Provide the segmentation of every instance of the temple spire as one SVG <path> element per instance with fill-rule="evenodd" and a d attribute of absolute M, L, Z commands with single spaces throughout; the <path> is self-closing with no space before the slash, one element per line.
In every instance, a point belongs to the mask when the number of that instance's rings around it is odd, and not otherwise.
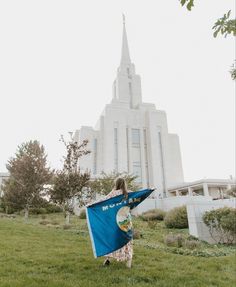
<path fill-rule="evenodd" d="M 121 63 L 122 64 L 129 64 L 131 63 L 131 59 L 130 59 L 128 43 L 126 30 L 125 23 L 125 16 L 123 13 L 123 33 L 122 46 Z"/>

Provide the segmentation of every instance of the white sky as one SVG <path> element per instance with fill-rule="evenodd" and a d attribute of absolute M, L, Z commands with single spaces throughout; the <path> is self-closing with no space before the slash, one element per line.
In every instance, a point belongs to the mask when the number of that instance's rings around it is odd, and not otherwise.
<path fill-rule="evenodd" d="M 112 85 L 120 59 L 122 26 L 122 13 L 126 13 L 126 22 L 131 58 L 142 81 L 143 101 L 156 104 L 157 109 L 165 110 L 168 118 L 169 132 L 179 134 L 185 181 L 196 180 L 204 177 L 213 178 L 227 178 L 235 173 L 235 138 L 234 127 L 235 85 L 228 72 L 234 60 L 234 41 L 233 36 L 213 38 L 211 29 L 216 19 L 221 17 L 230 9 L 235 10 L 235 1 L 212 0 L 204 1 L 196 0 L 195 8 L 190 12 L 180 6 L 178 0 L 166 1 L 148 0 L 111 0 L 61 1 L 57 0 L 35 1 L 6 1 L 0 0 L 0 167 L 0 171 L 5 171 L 5 165 L 9 157 L 13 156 L 18 145 L 31 139 L 37 139 L 45 146 L 51 167 L 59 167 L 64 148 L 59 139 L 61 134 L 68 135 L 67 131 L 73 131 L 83 125 L 94 126 L 105 104 L 110 102 L 112 95 Z"/>

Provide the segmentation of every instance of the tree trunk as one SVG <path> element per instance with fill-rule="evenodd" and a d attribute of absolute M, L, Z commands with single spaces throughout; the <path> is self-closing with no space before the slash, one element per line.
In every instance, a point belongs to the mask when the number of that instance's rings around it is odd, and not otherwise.
<path fill-rule="evenodd" d="M 68 225 L 70 224 L 70 213 L 71 212 L 67 211 L 66 212 L 65 224 Z"/>
<path fill-rule="evenodd" d="M 29 208 L 27 205 L 24 210 L 25 214 L 24 217 L 25 221 L 27 221 L 29 216 Z"/>

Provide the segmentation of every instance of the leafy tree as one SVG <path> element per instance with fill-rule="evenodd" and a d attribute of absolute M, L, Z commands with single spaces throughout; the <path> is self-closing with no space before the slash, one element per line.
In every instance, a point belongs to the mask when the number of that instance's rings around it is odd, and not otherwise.
<path fill-rule="evenodd" d="M 64 162 L 63 169 L 56 171 L 53 181 L 53 186 L 50 192 L 50 196 L 52 201 L 60 205 L 63 209 L 65 213 L 66 217 L 66 224 L 70 224 L 70 214 L 72 213 L 76 199 L 78 202 L 79 206 L 83 206 L 91 199 L 92 195 L 91 190 L 87 187 L 90 179 L 90 173 L 87 171 L 82 174 L 79 165 L 79 158 L 91 152 L 87 148 L 88 140 L 84 140 L 81 145 L 75 141 L 66 142 L 63 136 L 61 136 L 61 140 L 64 144 L 66 148 L 66 155 L 64 158 Z"/>
<path fill-rule="evenodd" d="M 216 37 L 217 37 L 219 33 L 222 35 L 224 35 L 226 38 L 229 34 L 233 34 L 231 35 L 236 36 L 236 19 L 230 19 L 231 11 L 230 9 L 228 12 L 223 15 L 224 16 L 218 19 L 217 20 L 212 28 L 214 31 L 213 36 Z M 186 5 L 187 8 L 190 12 L 194 5 L 195 0 L 179 0 L 182 6 Z M 236 80 L 236 69 L 235 65 L 232 65 L 232 67 L 230 71 L 231 77 L 234 80 Z"/>
<path fill-rule="evenodd" d="M 6 166 L 8 170 L 10 175 L 8 179 L 4 182 L 3 189 L 3 201 L 8 209 L 9 208 L 19 210 L 24 209 L 25 213 L 25 219 L 29 218 L 28 217 L 30 207 L 39 207 L 44 201 L 43 197 L 45 185 L 48 184 L 52 176 L 52 173 L 47 165 L 47 156 L 45 152 L 44 148 L 37 140 L 24 143 L 19 147 L 14 157 L 9 160 Z"/>
<path fill-rule="evenodd" d="M 114 182 L 117 177 L 123 177 L 126 181 L 128 189 L 134 191 L 139 189 L 140 187 L 135 181 L 137 177 L 138 176 L 131 175 L 127 173 L 121 173 L 113 172 L 108 174 L 104 172 L 102 172 L 100 177 L 90 181 L 90 184 L 91 190 L 95 192 L 103 195 L 107 195 L 112 189 L 114 186 Z"/>

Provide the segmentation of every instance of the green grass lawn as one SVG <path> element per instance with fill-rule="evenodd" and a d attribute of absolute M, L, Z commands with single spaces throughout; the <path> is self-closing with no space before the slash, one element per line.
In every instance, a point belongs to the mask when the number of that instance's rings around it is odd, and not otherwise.
<path fill-rule="evenodd" d="M 165 248 L 163 241 L 163 236 L 171 231 L 175 233 L 181 233 L 188 237 L 187 231 L 169 230 L 164 227 L 162 222 L 151 228 L 147 223 L 138 219 L 134 220 L 134 226 L 142 232 L 143 237 L 134 241 L 134 250 L 133 267 L 129 270 L 121 263 L 114 262 L 108 267 L 102 267 L 103 258 L 94 259 L 86 224 L 86 220 L 82 220 L 75 217 L 72 218 L 72 224 L 70 229 L 63 229 L 63 215 L 47 215 L 44 219 L 40 216 L 31 217 L 27 224 L 20 215 L 16 219 L 0 218 L 0 287 L 34 287 L 41 286 L 45 287 L 108 286 L 161 286 L 165 287 L 170 286 L 206 287 L 217 286 L 222 287 L 227 286 L 231 287 L 235 285 L 235 254 L 234 249 L 226 247 L 213 247 L 203 244 L 200 249 L 216 250 L 221 249 L 226 252 L 227 256 L 212 257 L 199 257 L 174 254 L 171 248 Z M 47 225 L 38 224 L 43 220 L 47 220 L 53 224 Z"/>

